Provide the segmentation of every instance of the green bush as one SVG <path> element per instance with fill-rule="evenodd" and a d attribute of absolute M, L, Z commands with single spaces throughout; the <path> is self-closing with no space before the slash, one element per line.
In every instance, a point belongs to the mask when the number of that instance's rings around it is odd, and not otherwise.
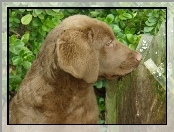
<path fill-rule="evenodd" d="M 9 87 L 9 91 L 17 91 L 22 80 L 25 76 L 41 46 L 48 32 L 58 24 L 65 18 L 72 15 L 77 14 L 84 14 L 102 21 L 106 22 L 113 30 L 118 40 L 133 49 L 136 49 L 142 34 L 146 33 L 156 35 L 159 29 L 161 24 L 166 18 L 166 11 L 163 9 L 10 9 L 9 12 L 9 56 Z M 97 97 L 99 106 L 100 112 L 105 110 L 104 99 L 100 97 Z M 96 88 L 100 88 L 104 86 L 104 82 L 99 81 L 95 83 Z M 99 123 L 104 123 L 103 118 Z"/>

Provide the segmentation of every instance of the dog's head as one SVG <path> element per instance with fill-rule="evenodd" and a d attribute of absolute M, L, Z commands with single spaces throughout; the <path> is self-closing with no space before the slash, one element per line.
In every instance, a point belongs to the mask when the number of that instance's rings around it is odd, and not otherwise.
<path fill-rule="evenodd" d="M 63 33 L 58 37 L 56 45 L 57 47 L 58 64 L 60 68 L 74 76 L 76 78 L 82 79 L 89 83 L 94 83 L 99 77 L 103 77 L 108 79 L 112 79 L 118 76 L 127 74 L 134 70 L 138 65 L 142 57 L 138 52 L 132 50 L 118 41 L 115 37 L 113 32 L 107 24 L 98 20 L 82 15 L 76 15 L 65 19 L 59 26 L 60 31 Z"/>

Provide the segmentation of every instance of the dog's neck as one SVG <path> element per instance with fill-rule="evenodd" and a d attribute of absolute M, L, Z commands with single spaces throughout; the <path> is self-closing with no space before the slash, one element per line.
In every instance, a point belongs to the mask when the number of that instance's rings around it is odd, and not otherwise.
<path fill-rule="evenodd" d="M 79 90 L 84 88 L 84 89 L 88 87 L 90 87 L 94 84 L 90 84 L 81 79 L 76 78 L 70 74 L 66 72 L 59 68 L 59 66 L 49 65 L 49 68 L 46 69 L 51 69 L 46 71 L 45 69 L 45 65 L 42 66 L 38 61 L 35 61 L 32 66 L 31 69 L 32 73 L 30 73 L 30 70 L 28 73 L 31 78 L 35 78 L 35 76 L 39 76 L 44 79 L 47 84 L 61 87 L 65 88 L 69 86 L 74 87 L 78 87 L 77 89 Z M 67 84 L 67 83 L 71 83 L 72 84 Z M 70 89 L 72 88 L 67 88 Z"/>

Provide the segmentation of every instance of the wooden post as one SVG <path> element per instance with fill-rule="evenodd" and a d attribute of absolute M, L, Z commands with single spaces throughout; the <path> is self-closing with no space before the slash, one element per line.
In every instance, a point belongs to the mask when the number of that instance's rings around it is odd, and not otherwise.
<path fill-rule="evenodd" d="M 166 92 L 165 87 L 162 86 L 154 77 L 145 66 L 144 63 L 147 59 L 151 58 L 155 63 L 158 67 L 162 62 L 165 66 L 166 62 L 166 41 L 165 36 L 166 38 L 165 31 L 165 23 L 161 27 L 159 32 L 157 36 L 143 35 L 137 48 L 137 50 L 143 54 L 143 59 L 141 63 L 137 69 L 133 72 L 118 80 L 112 81 L 107 81 L 106 88 L 106 120 L 105 124 L 166 124 Z M 141 48 L 146 45 L 148 48 Z"/>

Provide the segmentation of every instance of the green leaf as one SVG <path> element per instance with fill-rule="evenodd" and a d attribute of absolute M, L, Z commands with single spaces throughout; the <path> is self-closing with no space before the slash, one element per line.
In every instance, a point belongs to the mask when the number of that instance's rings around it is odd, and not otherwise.
<path fill-rule="evenodd" d="M 157 23 L 153 22 L 146 21 L 145 24 L 148 26 L 152 26 Z"/>
<path fill-rule="evenodd" d="M 124 13 L 122 14 L 125 18 L 130 19 L 132 18 L 132 15 L 128 13 Z"/>
<path fill-rule="evenodd" d="M 43 9 L 36 9 L 34 10 L 37 15 L 41 14 L 43 11 Z"/>
<path fill-rule="evenodd" d="M 64 18 L 64 14 L 62 13 L 58 13 L 60 14 L 56 14 L 56 17 L 61 20 L 62 19 Z"/>
<path fill-rule="evenodd" d="M 52 21 L 55 25 L 56 25 L 62 21 L 57 18 L 53 18 Z"/>
<path fill-rule="evenodd" d="M 18 56 L 16 56 L 12 58 L 13 65 L 15 65 L 16 66 L 21 64 L 23 60 Z"/>
<path fill-rule="evenodd" d="M 11 43 L 10 44 L 10 52 L 14 53 L 14 54 L 18 55 L 21 49 L 26 48 L 25 46 L 24 48 L 24 43 L 20 40 L 16 40 L 15 42 Z"/>
<path fill-rule="evenodd" d="M 57 25 L 52 22 L 53 21 L 46 20 L 45 23 L 46 21 L 46 26 L 52 28 L 53 28 Z"/>
<path fill-rule="evenodd" d="M 41 29 L 39 29 L 39 33 L 43 36 L 45 37 L 46 33 L 46 32 Z"/>
<path fill-rule="evenodd" d="M 35 56 L 34 58 L 34 55 L 28 55 L 24 57 L 24 61 L 30 61 L 30 62 L 34 60 Z"/>
<path fill-rule="evenodd" d="M 20 57 L 23 58 L 24 61 L 33 61 L 34 57 L 33 52 L 28 50 L 21 50 L 19 54 Z"/>
<path fill-rule="evenodd" d="M 19 11 L 23 13 L 25 10 L 26 9 L 19 9 Z"/>
<path fill-rule="evenodd" d="M 10 36 L 9 40 L 10 44 L 14 43 L 17 39 L 16 35 L 11 35 L 13 36 Z"/>
<path fill-rule="evenodd" d="M 31 66 L 31 62 L 25 61 L 24 61 L 22 65 L 23 65 L 26 70 L 28 70 Z"/>
<path fill-rule="evenodd" d="M 24 56 L 33 55 L 33 52 L 28 50 L 25 50 L 24 55 Z"/>
<path fill-rule="evenodd" d="M 114 15 L 113 14 L 109 14 L 108 16 L 107 14 L 106 20 L 109 24 L 110 23 L 114 20 Z"/>
<path fill-rule="evenodd" d="M 95 85 L 97 88 L 102 88 L 103 85 L 102 80 L 98 80 Z"/>
<path fill-rule="evenodd" d="M 60 13 L 60 9 L 52 9 L 53 11 L 58 13 L 59 11 Z"/>
<path fill-rule="evenodd" d="M 32 21 L 32 25 L 37 27 L 42 25 L 41 21 L 37 18 L 36 18 Z"/>
<path fill-rule="evenodd" d="M 124 20 L 128 19 L 123 16 L 123 15 L 119 15 L 119 19 Z"/>
<path fill-rule="evenodd" d="M 153 17 L 153 12 L 151 12 L 146 15 L 149 17 Z"/>
<path fill-rule="evenodd" d="M 154 17 L 159 18 L 159 13 L 158 12 L 154 12 Z"/>
<path fill-rule="evenodd" d="M 33 55 L 33 52 L 28 50 L 29 49 L 23 49 L 19 52 L 19 56 L 22 58 L 23 58 L 28 55 Z"/>
<path fill-rule="evenodd" d="M 24 53 L 26 51 L 23 49 L 19 52 L 19 55 L 21 58 Z"/>
<path fill-rule="evenodd" d="M 14 18 L 13 21 L 17 23 L 20 23 L 20 20 L 18 18 Z"/>
<path fill-rule="evenodd" d="M 155 23 L 157 20 L 158 19 L 154 17 L 150 17 L 149 19 L 148 17 L 148 21 L 152 23 Z"/>
<path fill-rule="evenodd" d="M 11 43 L 10 42 L 10 46 L 24 46 L 24 44 L 21 40 L 17 39 L 15 40 Z"/>
<path fill-rule="evenodd" d="M 120 14 L 119 17 L 121 20 L 125 20 L 133 18 L 132 17 L 132 15 L 128 13 L 122 13 L 124 14 Z"/>
<path fill-rule="evenodd" d="M 9 20 L 10 23 L 13 23 L 14 19 L 13 21 L 14 18 L 10 17 Z"/>
<path fill-rule="evenodd" d="M 40 14 L 37 16 L 41 19 L 44 19 L 46 17 L 44 16 L 46 15 Z"/>
<path fill-rule="evenodd" d="M 133 34 L 126 34 L 127 38 L 130 43 L 134 43 L 135 42 Z"/>
<path fill-rule="evenodd" d="M 137 16 L 137 12 L 136 12 L 132 14 L 133 16 L 133 18 Z"/>
<path fill-rule="evenodd" d="M 51 9 L 45 9 L 45 12 L 49 15 L 54 16 L 55 14 L 55 12 Z"/>
<path fill-rule="evenodd" d="M 144 32 L 148 32 L 152 31 L 154 27 L 144 27 Z"/>
<path fill-rule="evenodd" d="M 125 36 L 126 35 L 121 32 L 117 32 L 116 35 L 116 36 L 120 38 L 124 38 Z"/>
<path fill-rule="evenodd" d="M 22 80 L 20 76 L 18 75 L 9 75 L 10 84 L 19 84 Z M 13 90 L 12 88 L 11 90 Z"/>
<path fill-rule="evenodd" d="M 90 13 L 91 17 L 97 17 L 100 13 L 96 11 L 91 11 Z"/>
<path fill-rule="evenodd" d="M 122 38 L 118 38 L 118 41 L 126 45 L 128 45 L 128 43 L 124 40 Z"/>
<path fill-rule="evenodd" d="M 33 9 L 25 9 L 28 11 L 33 11 Z"/>
<path fill-rule="evenodd" d="M 120 25 L 122 29 L 123 28 L 126 26 L 124 21 L 120 21 Z"/>
<path fill-rule="evenodd" d="M 135 28 L 131 28 L 130 32 L 131 34 L 135 34 L 136 29 Z"/>
<path fill-rule="evenodd" d="M 104 102 L 104 98 L 99 98 L 99 102 Z"/>
<path fill-rule="evenodd" d="M 114 25 L 113 29 L 115 33 L 122 31 L 121 30 L 118 25 Z"/>
<path fill-rule="evenodd" d="M 22 36 L 21 40 L 25 45 L 28 41 L 30 37 L 30 34 L 28 33 L 26 33 Z"/>
<path fill-rule="evenodd" d="M 36 32 L 31 32 L 31 36 L 34 37 L 39 33 Z"/>
<path fill-rule="evenodd" d="M 117 15 L 115 18 L 115 23 L 117 23 L 117 25 L 120 21 L 119 17 Z"/>
<path fill-rule="evenodd" d="M 75 9 L 68 9 L 66 10 L 70 13 L 74 13 L 75 11 Z"/>
<path fill-rule="evenodd" d="M 133 44 L 129 44 L 129 48 L 130 48 L 134 50 L 136 50 L 136 46 Z"/>
<path fill-rule="evenodd" d="M 35 11 L 36 10 L 33 10 L 32 15 L 34 18 L 38 16 Z"/>
<path fill-rule="evenodd" d="M 126 27 L 124 30 L 125 35 L 126 34 L 130 34 L 130 27 Z"/>
<path fill-rule="evenodd" d="M 42 25 L 42 30 L 47 32 L 48 31 L 48 27 L 44 25 Z"/>
<path fill-rule="evenodd" d="M 110 9 L 110 12 L 115 15 L 116 13 L 116 9 Z"/>
<path fill-rule="evenodd" d="M 28 15 L 23 16 L 21 20 L 21 21 L 23 25 L 27 25 L 31 22 L 32 18 L 32 15 L 30 14 L 26 14 Z"/>

